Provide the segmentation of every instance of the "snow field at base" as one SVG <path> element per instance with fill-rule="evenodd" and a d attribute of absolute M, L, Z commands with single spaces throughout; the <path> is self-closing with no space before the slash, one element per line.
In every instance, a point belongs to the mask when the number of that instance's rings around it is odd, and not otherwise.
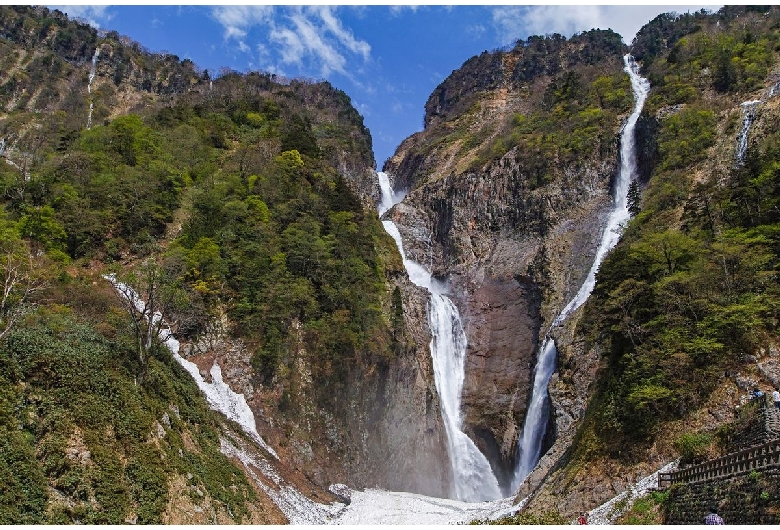
<path fill-rule="evenodd" d="M 368 489 L 362 492 L 356 491 L 351 494 L 351 504 L 333 519 L 330 524 L 424 525 L 435 525 L 468 523 L 477 519 L 495 519 L 513 512 L 512 498 L 474 503 L 428 497 L 418 494 Z"/>
<path fill-rule="evenodd" d="M 307 525 L 326 524 L 340 512 L 344 509 L 345 505 L 337 502 L 329 505 L 317 503 L 306 497 L 292 486 L 286 483 L 269 462 L 246 447 L 237 439 L 230 440 L 220 437 L 220 450 L 225 456 L 238 458 L 242 463 L 251 479 L 267 494 L 285 516 L 291 525 Z M 267 481 L 257 475 L 256 470 L 272 481 L 275 487 L 268 486 Z"/>

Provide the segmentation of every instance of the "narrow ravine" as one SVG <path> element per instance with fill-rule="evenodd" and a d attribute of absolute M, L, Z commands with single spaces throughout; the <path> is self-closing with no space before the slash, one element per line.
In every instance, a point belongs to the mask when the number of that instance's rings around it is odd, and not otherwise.
<path fill-rule="evenodd" d="M 383 226 L 395 241 L 410 279 L 414 284 L 427 290 L 430 294 L 428 312 L 429 323 L 432 337 L 430 345 L 436 388 L 439 395 L 448 442 L 448 450 L 453 479 L 451 497 L 461 501 L 481 501 L 501 498 L 501 491 L 487 459 L 468 436 L 462 432 L 461 396 L 465 373 L 465 363 L 467 340 L 457 308 L 446 294 L 446 287 L 432 277 L 431 273 L 419 264 L 406 258 L 399 230 L 393 221 L 383 220 Z M 382 195 L 378 210 L 380 216 L 403 199 L 403 195 L 397 194 L 392 190 L 387 174 L 380 172 L 378 176 Z"/>
<path fill-rule="evenodd" d="M 650 88 L 649 82 L 638 74 L 638 66 L 631 55 L 624 55 L 624 69 L 630 78 L 635 101 L 635 106 L 621 133 L 620 168 L 613 195 L 613 205 L 600 238 L 600 242 L 592 265 L 584 282 L 576 294 L 556 317 L 547 332 L 540 348 L 534 376 L 532 395 L 526 415 L 525 423 L 518 444 L 517 464 L 512 484 L 513 491 L 517 489 L 539 461 L 549 418 L 548 384 L 554 370 L 557 350 L 554 340 L 551 335 L 551 330 L 559 325 L 588 299 L 595 285 L 595 276 L 605 256 L 619 241 L 622 228 L 630 217 L 627 206 L 627 197 L 629 186 L 636 174 L 635 127 Z"/>

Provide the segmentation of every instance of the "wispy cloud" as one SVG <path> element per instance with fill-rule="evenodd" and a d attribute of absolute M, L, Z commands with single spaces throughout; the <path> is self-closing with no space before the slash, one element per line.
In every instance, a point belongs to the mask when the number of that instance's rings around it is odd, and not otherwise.
<path fill-rule="evenodd" d="M 390 14 L 394 16 L 398 16 L 402 15 L 402 14 L 407 11 L 415 12 L 421 7 L 417 5 L 389 5 L 390 10 Z"/>
<path fill-rule="evenodd" d="M 225 39 L 236 41 L 241 51 L 249 51 L 246 41 L 256 34 L 263 36 L 255 46 L 261 59 L 270 63 L 265 67 L 270 71 L 281 71 L 284 67 L 295 66 L 305 75 L 317 75 L 325 77 L 335 72 L 353 78 L 347 66 L 354 64 L 354 59 L 370 60 L 371 48 L 368 43 L 355 37 L 351 30 L 345 27 L 337 15 L 337 8 L 325 6 L 293 7 L 249 6 L 222 6 L 212 9 L 213 16 L 223 26 Z"/>
<path fill-rule="evenodd" d="M 236 39 L 239 51 L 247 53 L 251 50 L 244 40 L 249 29 L 256 25 L 262 25 L 272 22 L 273 12 L 273 7 L 266 5 L 245 5 L 241 6 L 221 6 L 215 7 L 212 11 L 212 16 L 223 26 L 225 39 Z"/>
<path fill-rule="evenodd" d="M 273 7 L 266 5 L 246 5 L 242 6 L 218 6 L 213 9 L 212 14 L 217 21 L 222 25 L 225 31 L 225 38 L 233 38 L 240 39 L 246 36 L 248 29 L 256 25 L 268 23 L 272 21 L 273 11 Z"/>
<path fill-rule="evenodd" d="M 67 14 L 70 19 L 79 19 L 83 20 L 90 25 L 96 28 L 100 28 L 104 26 L 113 18 L 113 14 L 109 10 L 110 6 L 104 5 L 69 5 L 61 6 L 53 5 L 48 7 L 53 10 L 56 9 Z"/>
<path fill-rule="evenodd" d="M 538 5 L 536 6 L 503 6 L 493 9 L 492 17 L 495 30 L 503 44 L 510 44 L 519 38 L 524 38 L 530 35 L 558 33 L 568 37 L 577 32 L 586 31 L 594 28 L 611 29 L 620 34 L 626 43 L 630 44 L 639 29 L 648 21 L 663 12 L 680 12 L 695 11 L 700 9 L 717 10 L 720 6 L 711 5 L 705 6 L 681 6 L 659 5 L 631 6 L 609 5 L 596 6 L 590 5 L 570 5 L 564 6 Z"/>
<path fill-rule="evenodd" d="M 322 6 L 315 8 L 324 24 L 324 28 L 334 35 L 338 42 L 354 53 L 362 55 L 364 60 L 369 60 L 371 46 L 366 42 L 355 39 L 351 32 L 343 27 L 340 21 L 334 15 L 332 9 Z"/>
<path fill-rule="evenodd" d="M 479 39 L 487 30 L 486 26 L 482 24 L 473 24 L 466 27 L 466 33 L 474 39 Z"/>

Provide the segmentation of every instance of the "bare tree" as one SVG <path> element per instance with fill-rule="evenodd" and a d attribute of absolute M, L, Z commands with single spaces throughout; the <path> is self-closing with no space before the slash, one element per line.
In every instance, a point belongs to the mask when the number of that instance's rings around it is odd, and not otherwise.
<path fill-rule="evenodd" d="M 3 283 L 0 298 L 0 340 L 4 337 L 14 326 L 22 316 L 35 308 L 35 303 L 31 299 L 35 293 L 44 289 L 47 285 L 44 279 L 36 273 L 36 260 L 29 252 L 29 248 L 22 241 L 17 244 L 4 250 L 0 263 L 0 279 Z"/>
<path fill-rule="evenodd" d="M 123 275 L 118 279 L 114 274 L 106 277 L 115 287 L 122 305 L 131 319 L 133 330 L 137 343 L 137 352 L 140 365 L 140 377 L 142 381 L 145 375 L 149 357 L 152 349 L 156 343 L 167 338 L 165 331 L 167 327 L 163 315 L 174 306 L 177 296 L 177 290 L 162 267 L 151 259 L 145 261 L 133 272 Z"/>

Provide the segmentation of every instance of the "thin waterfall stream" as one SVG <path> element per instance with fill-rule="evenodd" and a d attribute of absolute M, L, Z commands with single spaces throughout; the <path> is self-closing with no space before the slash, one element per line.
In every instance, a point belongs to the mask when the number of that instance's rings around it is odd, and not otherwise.
<path fill-rule="evenodd" d="M 88 79 L 88 83 L 89 107 L 89 111 L 86 129 L 89 130 L 91 129 L 92 117 L 94 106 L 91 89 L 92 84 L 96 76 L 96 68 L 100 50 L 99 46 L 96 48 L 92 58 L 90 71 Z"/>
<path fill-rule="evenodd" d="M 515 491 L 535 467 L 540 458 L 549 417 L 548 384 L 554 370 L 558 350 L 550 333 L 552 329 L 559 325 L 588 299 L 595 285 L 595 276 L 605 256 L 618 243 L 621 233 L 622 227 L 630 217 L 627 206 L 627 197 L 629 186 L 636 174 L 635 127 L 650 88 L 649 82 L 638 74 L 638 65 L 629 53 L 623 57 L 626 72 L 629 76 L 635 100 L 635 106 L 621 133 L 620 167 L 613 195 L 613 207 L 608 216 L 593 263 L 584 282 L 577 293 L 556 317 L 547 332 L 540 348 L 534 376 L 534 383 L 523 429 L 518 444 L 517 462 L 511 488 Z"/>
<path fill-rule="evenodd" d="M 762 103 L 762 100 L 753 100 L 744 102 L 741 105 L 743 117 L 742 128 L 737 139 L 737 143 L 735 167 L 739 168 L 744 164 L 748 141 L 748 132 L 756 116 L 757 106 Z"/>
<path fill-rule="evenodd" d="M 461 396 L 465 372 L 465 362 L 467 341 L 457 307 L 446 295 L 446 287 L 439 282 L 421 265 L 406 258 L 400 233 L 394 221 L 384 220 L 382 225 L 395 241 L 410 279 L 414 284 L 427 290 L 430 295 L 428 310 L 429 325 L 432 337 L 430 345 L 436 388 L 439 395 L 448 443 L 448 451 L 453 479 L 451 496 L 457 500 L 473 502 L 498 499 L 502 497 L 499 485 L 487 459 L 468 436 L 462 432 Z M 404 195 L 396 193 L 392 190 L 387 173 L 379 172 L 378 177 L 382 196 L 377 210 L 380 216 L 403 199 Z"/>

